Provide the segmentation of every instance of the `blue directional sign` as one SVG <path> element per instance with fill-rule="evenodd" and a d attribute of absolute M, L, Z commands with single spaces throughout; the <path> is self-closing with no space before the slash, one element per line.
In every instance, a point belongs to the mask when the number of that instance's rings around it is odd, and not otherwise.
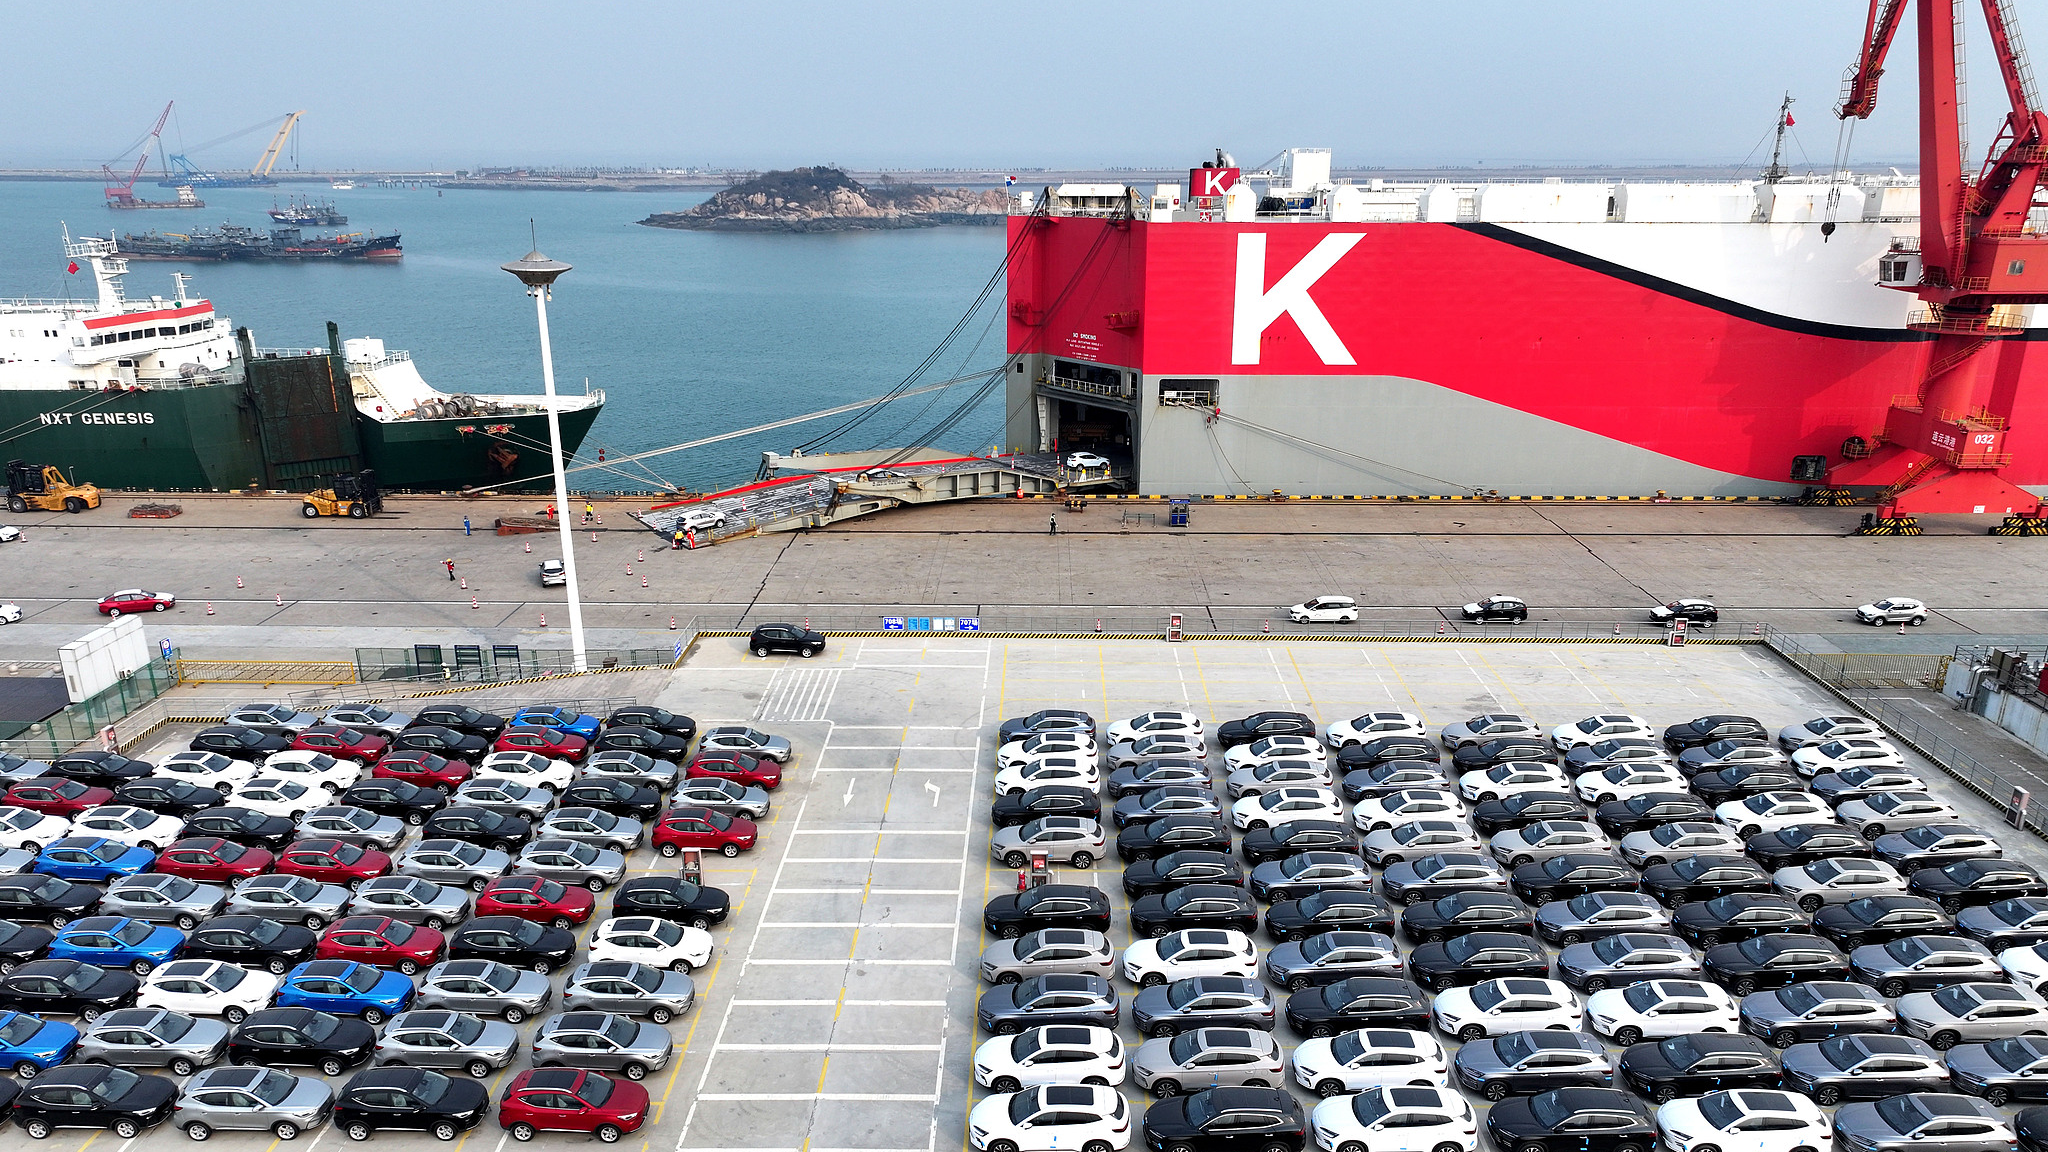
<path fill-rule="evenodd" d="M 963 631 L 980 631 L 980 622 L 979 618 L 959 618 L 958 625 L 958 630 Z"/>
<path fill-rule="evenodd" d="M 905 630 L 906 622 L 904 617 L 885 616 L 881 619 L 884 630 Z"/>

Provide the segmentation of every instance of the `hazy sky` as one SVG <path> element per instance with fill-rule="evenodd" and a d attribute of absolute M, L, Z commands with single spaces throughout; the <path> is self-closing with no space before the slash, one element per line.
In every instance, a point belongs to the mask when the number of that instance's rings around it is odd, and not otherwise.
<path fill-rule="evenodd" d="M 830 160 L 860 167 L 1186 165 L 1220 144 L 1250 163 L 1288 146 L 1332 146 L 1338 164 L 1644 162 L 1741 163 L 1768 130 L 1781 92 L 1797 97 L 1794 163 L 1827 166 L 1837 139 L 1831 107 L 1864 28 L 1864 0 L 1612 0 L 1283 3 L 917 3 L 913 2 L 625 3 L 442 0 L 167 4 L 16 0 L 0 87 L 11 113 L 0 143 L 0 167 L 99 164 L 136 140 L 168 99 L 178 102 L 168 139 L 187 148 L 302 107 L 301 167 L 658 164 L 771 167 Z M 1909 17 L 1875 117 L 1859 128 L 1852 159 L 1867 164 L 1913 157 L 1914 67 Z M 1973 148 L 1987 143 L 2000 93 L 1988 49 L 1976 50 Z M 259 131 L 194 156 L 221 169 L 250 165 L 269 136 Z M 2019 0 L 2020 21 L 2048 45 L 2048 0 Z"/>

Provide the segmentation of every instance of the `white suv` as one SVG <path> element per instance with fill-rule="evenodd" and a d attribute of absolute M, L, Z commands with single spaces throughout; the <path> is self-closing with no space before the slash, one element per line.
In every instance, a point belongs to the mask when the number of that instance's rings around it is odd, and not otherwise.
<path fill-rule="evenodd" d="M 1859 621 L 1875 626 L 1896 623 L 1905 623 L 1916 627 L 1924 624 L 1929 613 L 1925 606 L 1920 600 L 1898 597 L 1891 597 L 1857 607 L 1855 616 Z"/>
<path fill-rule="evenodd" d="M 1296 623 L 1354 623 L 1359 619 L 1355 599 L 1345 596 L 1321 596 L 1286 608 L 1290 621 Z"/>

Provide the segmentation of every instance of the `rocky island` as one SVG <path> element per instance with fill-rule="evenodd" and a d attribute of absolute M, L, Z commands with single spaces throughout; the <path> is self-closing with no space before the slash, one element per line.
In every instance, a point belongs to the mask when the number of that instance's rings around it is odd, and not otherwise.
<path fill-rule="evenodd" d="M 769 172 L 718 192 L 702 204 L 685 211 L 656 213 L 638 222 L 643 225 L 685 229 L 758 232 L 816 232 L 867 229 L 894 229 L 963 224 L 995 225 L 1004 222 L 1009 198 L 1002 192 L 895 183 L 885 179 L 873 185 L 860 183 L 839 169 L 821 166 Z"/>

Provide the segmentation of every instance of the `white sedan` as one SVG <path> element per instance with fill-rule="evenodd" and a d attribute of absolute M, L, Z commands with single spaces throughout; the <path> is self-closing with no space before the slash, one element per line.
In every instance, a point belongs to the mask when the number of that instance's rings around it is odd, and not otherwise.
<path fill-rule="evenodd" d="M 1816 745 L 1801 747 L 1791 754 L 1793 764 L 1801 775 L 1809 778 L 1828 773 L 1838 773 L 1853 767 L 1908 768 L 1905 758 L 1890 740 L 1880 737 L 1860 736 L 1839 738 Z"/>
<path fill-rule="evenodd" d="M 1348 720 L 1332 722 L 1326 729 L 1327 743 L 1334 748 L 1394 736 L 1426 737 L 1427 729 L 1423 718 L 1413 713 L 1392 711 L 1366 713 Z"/>
<path fill-rule="evenodd" d="M 0 625 L 18 622 L 24 617 L 23 609 L 17 604 L 11 603 L 0 603 Z"/>
<path fill-rule="evenodd" d="M 709 962 L 713 945 L 709 932 L 663 919 L 627 916 L 610 918 L 599 924 L 589 943 L 589 958 L 592 962 L 625 961 L 687 973 Z"/>
<path fill-rule="evenodd" d="M 1375 1028 L 1304 1040 L 1290 1054 L 1296 1080 L 1304 1087 L 1325 1097 L 1364 1090 L 1377 1086 L 1430 1084 L 1440 1088 L 1449 1087 L 1449 1064 L 1441 1044 L 1428 1033 L 1416 1030 Z"/>
<path fill-rule="evenodd" d="M 1156 938 L 1137 940 L 1125 949 L 1121 965 L 1123 976 L 1132 983 L 1144 987 L 1166 984 L 1191 977 L 1259 977 L 1259 957 L 1257 948 L 1245 933 L 1229 929 L 1187 929 Z"/>
<path fill-rule="evenodd" d="M 181 780 L 199 786 L 215 788 L 225 796 L 241 784 L 254 777 L 258 770 L 257 765 L 213 752 L 188 751 L 174 753 L 158 762 L 151 774 L 158 777 Z"/>
<path fill-rule="evenodd" d="M 23 538 L 21 531 L 18 527 L 9 525 L 0 525 L 0 543 L 18 541 Z"/>
<path fill-rule="evenodd" d="M 1016 1035 L 995 1036 L 978 1047 L 973 1058 L 975 1083 L 1002 1093 L 1030 1086 L 1094 1082 L 1121 1085 L 1129 1074 L 1124 1044 L 1110 1028 L 1074 1025 L 1053 1025 L 1029 1029 Z"/>
<path fill-rule="evenodd" d="M 219 1015 L 232 1024 L 241 1022 L 246 1016 L 267 1006 L 279 980 L 268 973 L 254 972 L 224 961 L 193 959 L 173 961 L 158 968 L 145 979 L 135 999 L 138 1007 L 165 1009 L 192 1016 Z"/>
<path fill-rule="evenodd" d="M 1050 1152 L 1101 1147 L 1117 1152 L 1130 1146 L 1134 1126 L 1127 1101 L 1117 1088 L 1100 1085 L 1044 1085 L 1010 1093 L 995 1093 L 975 1104 L 968 1117 L 968 1140 L 976 1152 L 1014 1149 L 1018 1152 Z"/>
<path fill-rule="evenodd" d="M 1467 1041 L 1520 1031 L 1559 1028 L 1580 1030 L 1582 1022 L 1582 1006 L 1571 988 L 1558 980 L 1511 977 L 1488 980 L 1470 987 L 1454 987 L 1437 994 L 1432 1006 L 1432 1016 L 1437 1028 L 1445 1034 Z"/>
<path fill-rule="evenodd" d="M 266 775 L 252 780 L 238 788 L 234 795 L 236 805 L 274 816 L 281 816 L 297 821 L 313 810 L 333 804 L 333 794 L 320 785 L 277 776 Z"/>
<path fill-rule="evenodd" d="M 1588 772 L 1580 776 L 1574 786 L 1579 797 L 1588 803 L 1603 804 L 1655 792 L 1686 792 L 1689 782 L 1676 766 L 1652 762 L 1617 764 L 1597 772 Z"/>
<path fill-rule="evenodd" d="M 1469 1104 L 1453 1090 L 1428 1087 L 1401 1089 L 1381 1085 L 1356 1094 L 1335 1095 L 1315 1105 L 1309 1119 L 1318 1148 L 1330 1152 L 1356 1147 L 1378 1152 L 1418 1152 L 1447 1149 L 1474 1152 L 1478 1143 L 1476 1118 Z M 1398 1104 L 1393 1095 L 1395 1090 L 1404 1093 Z"/>
<path fill-rule="evenodd" d="M 1064 465 L 1069 469 L 1106 469 L 1110 467 L 1110 463 L 1106 458 L 1092 452 L 1080 451 L 1067 454 Z"/>
<path fill-rule="evenodd" d="M 1836 819 L 1856 830 L 1871 841 L 1888 832 L 1901 831 L 1929 823 L 1959 820 L 1961 815 L 1953 806 L 1922 793 L 1886 792 L 1842 804 L 1836 811 Z"/>
<path fill-rule="evenodd" d="M 1252 830 L 1304 819 L 1340 821 L 1344 818 L 1343 804 L 1338 795 L 1329 789 L 1313 787 L 1286 787 L 1252 796 L 1245 796 L 1234 803 L 1231 812 L 1232 824 L 1240 830 Z"/>
<path fill-rule="evenodd" d="M 1313 598 L 1285 608 L 1291 623 L 1355 623 L 1359 617 L 1355 600 L 1347 596 L 1326 595 Z"/>
<path fill-rule="evenodd" d="M 471 779 L 505 781 L 557 791 L 574 781 L 575 767 L 567 760 L 551 758 L 537 752 L 514 750 L 491 752 L 475 769 Z"/>
<path fill-rule="evenodd" d="M 1789 1152 L 1801 1148 L 1825 1148 L 1831 1146 L 1830 1120 L 1812 1100 L 1803 1095 L 1781 1091 L 1745 1089 L 1716 1091 L 1700 1097 L 1673 1100 L 1658 1107 L 1655 1117 L 1660 1147 L 1668 1152 L 1691 1152 L 1715 1149 L 1730 1152 Z"/>
<path fill-rule="evenodd" d="M 1003 744 L 997 749 L 996 764 L 999 769 L 1009 767 L 1054 755 L 1083 757 L 1092 760 L 1098 758 L 1099 750 L 1095 738 L 1090 733 L 1073 731 L 1058 731 L 1037 734 Z"/>
<path fill-rule="evenodd" d="M 109 805 L 86 810 L 73 820 L 71 834 L 77 836 L 100 836 L 132 846 L 141 847 L 154 851 L 179 839 L 183 830 L 183 820 L 141 808 L 122 805 Z"/>
<path fill-rule="evenodd" d="M 1802 823 L 1834 823 L 1836 818 L 1827 803 L 1809 792 L 1777 791 L 1757 794 L 1743 799 L 1728 801 L 1714 808 L 1716 819 L 1747 839 L 1763 832 L 1776 831 Z"/>
<path fill-rule="evenodd" d="M 1143 736 L 1161 733 L 1182 733 L 1200 740 L 1204 735 L 1204 725 L 1201 717 L 1193 712 L 1174 710 L 1158 710 L 1110 723 L 1105 730 L 1106 739 L 1112 744 L 1132 741 Z"/>
<path fill-rule="evenodd" d="M 1327 755 L 1321 743 L 1312 737 L 1301 736 L 1277 735 L 1260 738 L 1250 743 L 1232 747 L 1225 754 L 1226 772 L 1284 759 L 1300 759 L 1321 762 L 1326 760 Z"/>
<path fill-rule="evenodd" d="M 1699 981 L 1659 980 L 1595 992 L 1586 1002 L 1586 1017 L 1593 1031 L 1626 1047 L 1644 1039 L 1659 1039 L 1704 1032 L 1734 1033 L 1740 1031 L 1740 1009 L 1730 994 L 1719 986 Z"/>
<path fill-rule="evenodd" d="M 1093 791 L 1099 788 L 1101 773 L 1092 758 L 1083 759 L 1072 756 L 1054 756 L 1036 762 L 1003 769 L 996 774 L 994 788 L 995 795 L 1017 794 L 1049 784 L 1069 785 Z"/>
<path fill-rule="evenodd" d="M 1454 793 L 1433 789 L 1411 789 L 1383 796 L 1362 798 L 1354 807 L 1352 819 L 1354 827 L 1361 831 L 1369 832 L 1430 818 L 1439 818 L 1461 821 L 1465 818 L 1465 807 Z"/>
<path fill-rule="evenodd" d="M 1600 714 L 1587 717 L 1577 722 L 1556 726 L 1551 733 L 1552 742 L 1561 752 L 1609 739 L 1632 738 L 1650 739 L 1658 736 L 1644 717 L 1632 714 Z"/>
<path fill-rule="evenodd" d="M 42 847 L 66 836 L 71 826 L 71 821 L 62 817 L 15 806 L 0 806 L 0 848 L 29 850 L 39 852 Z"/>
<path fill-rule="evenodd" d="M 339 760 L 319 751 L 293 749 L 273 754 L 263 761 L 262 774 L 269 776 L 278 776 L 319 784 L 337 795 L 359 781 L 364 773 L 363 767 L 352 761 Z"/>
<path fill-rule="evenodd" d="M 1526 792 L 1556 792 L 1569 790 L 1573 783 L 1561 768 L 1550 763 L 1509 761 L 1488 768 L 1466 772 L 1458 778 L 1458 792 L 1468 801 L 1480 802 L 1504 798 Z"/>

